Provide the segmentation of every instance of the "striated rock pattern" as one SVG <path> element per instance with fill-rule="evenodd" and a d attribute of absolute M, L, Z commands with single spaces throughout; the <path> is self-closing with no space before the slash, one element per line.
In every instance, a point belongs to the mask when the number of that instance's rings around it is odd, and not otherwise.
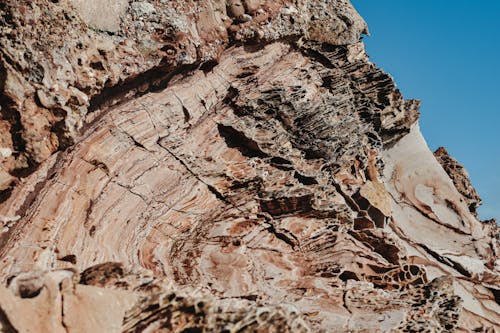
<path fill-rule="evenodd" d="M 174 74 L 200 67 L 209 68 L 214 65 L 223 51 L 234 42 L 264 42 L 303 36 L 334 44 L 346 44 L 357 40 L 366 27 L 349 3 L 343 0 L 307 2 L 269 1 L 232 1 L 210 0 L 157 1 L 95 0 L 90 1 L 74 0 L 51 1 L 47 0 L 29 0 L 13 1 L 1 0 L 0 5 L 0 101 L 1 109 L 0 130 L 1 160 L 0 189 L 5 197 L 19 178 L 31 172 L 54 152 L 65 148 L 74 143 L 81 133 L 87 113 L 106 105 L 112 105 L 152 89 L 162 89 Z"/>
<path fill-rule="evenodd" d="M 480 201 L 462 166 L 441 149 L 432 154 L 418 129 L 419 101 L 405 100 L 389 76 L 369 62 L 359 35 L 368 32 L 365 23 L 346 0 L 276 1 L 255 0 L 103 1 L 60 0 L 0 1 L 1 20 L 0 47 L 0 159 L 0 223 L 0 332 L 500 332 L 500 249 L 496 222 L 480 222 L 475 213 Z"/>

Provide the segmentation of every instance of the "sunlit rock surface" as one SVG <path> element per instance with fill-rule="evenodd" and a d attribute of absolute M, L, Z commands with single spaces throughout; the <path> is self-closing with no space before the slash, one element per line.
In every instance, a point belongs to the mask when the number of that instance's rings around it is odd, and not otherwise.
<path fill-rule="evenodd" d="M 0 330 L 7 332 L 403 332 L 500 331 L 500 290 L 498 229 L 494 221 L 480 222 L 475 213 L 480 201 L 462 166 L 443 150 L 431 153 L 418 129 L 418 101 L 404 99 L 390 77 L 369 61 L 359 36 L 367 31 L 365 23 L 347 1 L 85 1 L 0 1 L 1 21 L 0 224 Z"/>

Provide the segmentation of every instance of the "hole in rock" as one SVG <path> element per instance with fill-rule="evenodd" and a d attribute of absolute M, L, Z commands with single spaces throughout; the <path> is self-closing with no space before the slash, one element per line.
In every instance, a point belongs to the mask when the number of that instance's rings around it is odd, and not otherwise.
<path fill-rule="evenodd" d="M 206 73 L 210 72 L 218 63 L 216 60 L 210 60 L 205 62 L 200 65 L 200 70 L 201 70 Z"/>
<path fill-rule="evenodd" d="M 271 158 L 270 162 L 274 164 L 285 165 L 290 165 L 291 163 L 291 162 L 283 158 L 279 157 L 275 157 Z"/>
<path fill-rule="evenodd" d="M 311 185 L 318 184 L 318 183 L 314 177 L 310 177 L 299 174 L 301 173 L 295 172 L 294 174 L 294 178 L 304 185 Z"/>
<path fill-rule="evenodd" d="M 258 157 L 263 158 L 268 156 L 263 152 L 255 141 L 247 137 L 242 133 L 238 131 L 232 127 L 218 124 L 218 129 L 220 134 L 225 140 L 228 147 L 238 149 L 241 153 L 243 155 L 247 157 Z"/>
<path fill-rule="evenodd" d="M 181 333 L 201 333 L 203 332 L 202 328 L 198 327 L 191 327 L 187 328 L 181 331 Z"/>
<path fill-rule="evenodd" d="M 102 63 L 103 62 L 98 61 L 96 62 L 94 62 L 90 64 L 90 66 L 92 69 L 100 71 L 104 71 L 105 69 Z"/>
<path fill-rule="evenodd" d="M 343 273 L 339 275 L 339 277 L 342 281 L 353 280 L 359 281 L 359 279 L 357 275 L 353 272 L 349 271 L 344 271 Z"/>
<path fill-rule="evenodd" d="M 68 255 L 67 255 L 59 259 L 59 260 L 72 263 L 72 264 L 76 264 L 77 260 L 76 255 L 72 254 Z"/>
<path fill-rule="evenodd" d="M 499 289 L 489 288 L 488 289 L 493 293 L 496 303 L 500 305 L 500 291 Z"/>
<path fill-rule="evenodd" d="M 24 285 L 20 285 L 18 290 L 20 298 L 33 298 L 37 297 L 40 293 L 43 287 L 37 287 L 31 284 L 28 284 Z"/>

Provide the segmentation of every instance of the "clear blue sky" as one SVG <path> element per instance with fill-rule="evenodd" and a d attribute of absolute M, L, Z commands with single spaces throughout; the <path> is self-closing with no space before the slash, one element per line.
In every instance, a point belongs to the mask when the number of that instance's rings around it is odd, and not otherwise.
<path fill-rule="evenodd" d="M 495 217 L 500 219 L 500 0 L 350 0 L 368 24 L 371 36 L 364 38 L 368 54 L 373 62 L 392 75 L 406 98 L 414 98 L 422 101 L 420 127 L 431 149 L 443 146 L 466 167 L 473 183 L 483 200 L 483 204 L 479 211 L 481 219 Z"/>

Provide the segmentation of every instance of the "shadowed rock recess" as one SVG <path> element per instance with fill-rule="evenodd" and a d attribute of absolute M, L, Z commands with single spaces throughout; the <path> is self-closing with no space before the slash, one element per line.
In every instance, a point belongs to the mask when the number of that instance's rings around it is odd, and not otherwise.
<path fill-rule="evenodd" d="M 419 101 L 404 99 L 389 76 L 368 61 L 361 39 L 368 27 L 347 0 L 89 0 L 0 0 L 0 332 L 487 332 L 500 332 L 500 249 L 496 221 L 479 221 L 475 211 L 480 201 L 462 166 L 442 149 L 432 154 L 418 129 Z"/>

